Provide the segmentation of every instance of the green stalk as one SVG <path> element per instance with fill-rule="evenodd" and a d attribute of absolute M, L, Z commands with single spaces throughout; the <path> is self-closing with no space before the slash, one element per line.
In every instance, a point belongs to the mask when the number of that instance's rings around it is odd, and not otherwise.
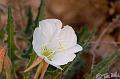
<path fill-rule="evenodd" d="M 7 53 L 10 59 L 12 64 L 11 73 L 12 78 L 10 79 L 13 79 L 15 72 L 14 59 L 15 61 L 15 51 L 16 49 L 14 41 L 15 28 L 14 25 L 12 13 L 11 6 L 9 6 L 8 9 L 8 14 L 7 25 L 6 29 L 8 37 L 7 40 Z"/>
<path fill-rule="evenodd" d="M 38 13 L 35 21 L 35 25 L 34 28 L 38 26 L 39 25 L 39 21 L 43 20 L 45 16 L 45 9 L 46 5 L 45 7 L 46 3 L 46 0 L 41 0 L 40 5 L 38 9 Z"/>

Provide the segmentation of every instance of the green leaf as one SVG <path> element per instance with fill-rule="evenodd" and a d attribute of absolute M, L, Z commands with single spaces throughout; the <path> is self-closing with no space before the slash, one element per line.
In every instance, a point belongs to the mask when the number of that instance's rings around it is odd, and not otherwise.
<path fill-rule="evenodd" d="M 15 72 L 14 68 L 15 69 L 14 63 L 15 53 L 16 47 L 14 42 L 15 40 L 14 39 L 15 29 L 13 20 L 11 7 L 9 5 L 8 10 L 8 14 L 7 25 L 6 29 L 8 37 L 7 38 L 7 53 L 12 63 L 11 73 L 12 77 L 11 79 L 13 79 L 13 77 Z"/>
<path fill-rule="evenodd" d="M 30 9 L 29 12 L 28 17 L 29 15 L 28 25 L 26 29 L 26 34 L 27 35 L 31 38 L 28 38 L 28 39 L 30 43 L 29 42 L 29 47 L 27 52 L 26 55 L 23 56 L 29 56 L 27 55 L 31 54 L 30 57 L 29 63 L 28 66 L 31 65 L 34 60 L 36 56 L 35 52 L 33 52 L 32 45 L 32 37 L 33 36 L 29 36 L 27 33 L 31 34 L 30 33 L 32 34 L 30 35 L 33 35 L 33 30 L 38 26 L 39 22 L 40 21 L 44 18 L 45 10 L 45 6 L 46 0 L 41 0 L 40 5 L 38 9 L 38 13 L 36 19 L 34 23 L 30 23 L 32 22 L 32 13 Z M 28 73 L 24 73 L 24 79 L 29 79 L 31 75 L 30 76 L 30 72 L 26 72 Z M 28 30 L 29 28 L 29 31 L 27 31 Z"/>
<path fill-rule="evenodd" d="M 33 35 L 33 30 L 38 26 L 39 22 L 40 21 L 44 18 L 45 10 L 45 6 L 46 0 L 41 0 L 40 5 L 38 9 L 38 11 L 36 19 L 34 23 L 32 23 L 32 14 L 31 9 L 29 9 L 28 18 L 29 16 L 28 22 L 28 26 L 27 24 L 26 31 L 25 32 L 27 37 L 28 37 L 28 39 L 30 43 L 29 44 L 29 48 L 27 49 L 27 53 L 23 56 L 28 56 L 32 51 L 32 36 L 30 36 L 27 34 Z M 28 29 L 29 29 L 29 30 L 28 31 Z M 28 36 L 27 36 L 27 35 L 28 35 Z"/>
<path fill-rule="evenodd" d="M 84 62 L 82 58 L 81 59 L 80 55 L 77 55 L 75 59 L 74 60 L 63 74 L 63 75 L 62 79 L 72 79 L 74 75 L 75 75 L 77 70 L 78 70 L 83 66 Z"/>
<path fill-rule="evenodd" d="M 113 63 L 114 60 L 119 56 L 120 56 L 120 50 L 118 50 L 114 52 L 109 56 L 105 58 L 99 63 L 96 65 L 93 71 L 94 74 L 102 73 L 106 73 L 109 69 Z"/>
<path fill-rule="evenodd" d="M 40 5 L 38 9 L 38 13 L 35 21 L 33 24 L 32 17 L 32 13 L 30 8 L 29 7 L 28 15 L 29 19 L 28 20 L 28 24 L 26 28 L 25 33 L 28 38 L 29 42 L 29 48 L 27 50 L 26 54 L 22 56 L 24 56 L 25 57 L 29 55 L 33 50 L 32 49 L 32 36 L 30 35 L 33 35 L 33 30 L 36 29 L 34 28 L 38 26 L 39 22 L 40 21 L 44 18 L 45 8 L 45 6 L 46 0 L 41 0 Z"/>
<path fill-rule="evenodd" d="M 30 72 L 28 72 L 26 73 L 23 74 L 23 79 L 30 79 Z"/>
<path fill-rule="evenodd" d="M 38 26 L 39 25 L 39 21 L 43 20 L 45 15 L 45 9 L 46 5 L 45 7 L 46 3 L 46 0 L 41 0 L 40 5 L 38 9 L 38 13 L 35 21 L 35 27 L 34 28 Z"/>
<path fill-rule="evenodd" d="M 92 72 L 93 73 L 87 74 L 89 73 L 86 74 L 85 79 L 95 79 L 96 75 L 99 74 L 105 74 L 109 69 L 113 63 L 114 60 L 119 56 L 120 56 L 120 50 L 118 50 L 114 52 L 109 56 L 105 58 L 99 63 L 96 65 Z"/>
<path fill-rule="evenodd" d="M 30 59 L 27 67 L 28 67 L 32 64 L 36 57 L 36 55 L 34 51 L 33 51 L 30 56 Z M 30 79 L 30 72 L 26 72 L 26 74 L 25 72 L 23 76 L 25 77 L 22 79 Z"/>
<path fill-rule="evenodd" d="M 4 38 L 4 33 L 5 33 L 4 29 L 1 29 L 0 32 L 0 40 Z"/>
<path fill-rule="evenodd" d="M 30 53 L 32 53 L 32 42 L 33 28 L 33 22 L 32 18 L 33 20 L 32 16 L 32 12 L 30 7 L 29 7 L 27 15 L 28 15 L 28 22 L 27 27 L 26 27 L 24 32 L 28 41 L 28 47 L 25 52 L 25 53 L 22 54 L 22 57 L 27 58 L 28 58 Z"/>
<path fill-rule="evenodd" d="M 31 7 L 28 8 L 27 17 L 28 17 L 27 26 L 25 29 L 25 31 L 24 31 L 28 39 L 31 38 L 32 38 L 33 28 L 33 17 L 31 9 Z"/>
<path fill-rule="evenodd" d="M 91 38 L 94 33 L 90 33 L 87 27 L 85 26 L 84 26 L 81 31 L 82 32 L 76 33 L 77 35 L 78 40 L 77 38 L 79 44 L 82 45 L 83 48 L 86 48 L 86 45 L 87 47 Z M 94 31 L 93 30 L 93 32 L 94 32 Z"/>

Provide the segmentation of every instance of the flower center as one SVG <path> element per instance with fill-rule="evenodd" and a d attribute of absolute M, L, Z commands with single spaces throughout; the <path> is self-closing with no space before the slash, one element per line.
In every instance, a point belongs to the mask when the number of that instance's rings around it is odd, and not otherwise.
<path fill-rule="evenodd" d="M 50 49 L 49 49 L 46 47 L 42 47 L 41 50 L 42 51 L 42 55 L 43 55 L 48 58 L 48 60 L 52 61 L 51 60 L 53 59 L 54 55 L 54 51 Z"/>

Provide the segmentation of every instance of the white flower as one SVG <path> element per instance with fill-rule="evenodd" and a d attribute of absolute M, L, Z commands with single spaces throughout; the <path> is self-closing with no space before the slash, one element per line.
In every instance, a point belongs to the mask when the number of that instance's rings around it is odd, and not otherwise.
<path fill-rule="evenodd" d="M 72 27 L 71 27 L 67 25 L 62 28 L 62 24 L 60 20 L 56 19 L 45 19 L 47 20 L 43 20 L 39 22 L 39 27 L 36 28 L 33 35 L 33 40 L 32 45 L 33 43 L 33 48 L 37 55 L 43 59 L 49 64 L 50 64 L 60 69 L 61 69 L 60 65 L 63 65 L 68 63 L 69 62 L 74 61 L 72 60 L 76 57 L 75 53 L 81 51 L 82 49 L 82 47 L 81 46 L 77 44 L 77 37 Z"/>

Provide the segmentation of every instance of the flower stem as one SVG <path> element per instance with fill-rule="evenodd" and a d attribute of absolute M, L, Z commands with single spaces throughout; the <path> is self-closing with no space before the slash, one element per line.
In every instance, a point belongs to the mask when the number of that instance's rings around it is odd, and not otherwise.
<path fill-rule="evenodd" d="M 43 66 L 43 62 L 41 62 L 38 67 L 37 70 L 36 75 L 35 73 L 34 79 L 38 79 L 39 76 L 41 72 Z"/>
<path fill-rule="evenodd" d="M 40 79 L 44 79 L 43 78 L 46 72 L 49 65 L 49 64 L 44 61 L 43 69 L 42 70 L 41 74 Z"/>
<path fill-rule="evenodd" d="M 31 66 L 27 68 L 24 72 L 28 72 L 29 71 L 36 66 L 42 62 L 42 58 L 38 57 L 32 64 Z"/>

